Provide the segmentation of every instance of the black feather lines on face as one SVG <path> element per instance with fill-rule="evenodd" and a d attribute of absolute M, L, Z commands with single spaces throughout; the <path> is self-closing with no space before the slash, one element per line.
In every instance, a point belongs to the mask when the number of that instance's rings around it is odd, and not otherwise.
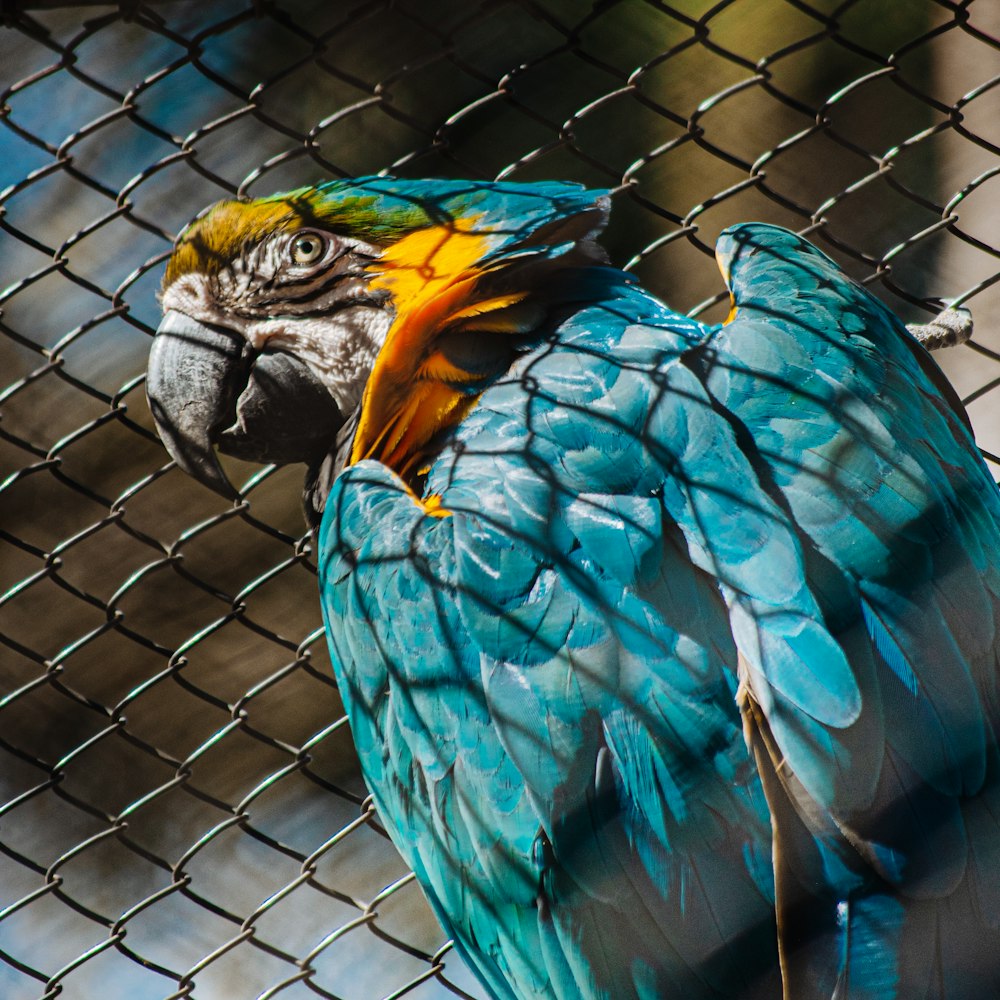
<path fill-rule="evenodd" d="M 251 324 L 273 320 L 321 320 L 358 307 L 385 309 L 390 303 L 390 293 L 367 288 L 368 268 L 379 256 L 363 244 L 359 246 L 349 238 L 323 231 L 322 236 L 330 242 L 329 251 L 313 265 L 295 265 L 287 249 L 298 233 L 281 230 L 261 238 L 256 235 L 245 240 L 237 253 L 208 278 L 211 294 L 221 311 Z M 327 456 L 341 453 L 346 434 L 348 450 L 358 414 L 347 414 L 347 430 L 343 415 L 325 385 L 306 363 L 288 349 L 251 349 L 247 380 L 235 402 L 231 425 L 213 435 L 215 444 L 224 453 L 246 461 L 286 463 L 303 462 L 308 466 L 305 501 L 306 520 L 315 527 L 319 516 L 309 498 L 309 487 Z M 335 293 L 353 280 L 357 283 L 338 298 Z"/>
<path fill-rule="evenodd" d="M 304 308 L 336 292 L 337 288 L 353 281 L 362 282 L 369 276 L 368 268 L 378 257 L 345 237 L 317 228 L 316 233 L 329 242 L 328 252 L 313 265 L 297 265 L 290 257 L 289 246 L 300 235 L 299 231 L 279 231 L 262 238 L 250 238 L 241 245 L 239 254 L 221 268 L 214 290 L 221 306 L 244 319 L 266 320 L 287 313 L 299 316 L 329 316 L 348 306 L 363 305 L 377 307 L 384 305 L 387 297 L 384 293 L 358 290 L 315 310 Z"/>

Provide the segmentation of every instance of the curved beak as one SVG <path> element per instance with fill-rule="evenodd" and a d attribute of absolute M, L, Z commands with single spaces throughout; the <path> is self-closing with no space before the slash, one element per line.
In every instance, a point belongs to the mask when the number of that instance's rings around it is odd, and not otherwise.
<path fill-rule="evenodd" d="M 213 446 L 213 438 L 223 426 L 231 422 L 236 397 L 245 383 L 251 362 L 246 341 L 236 333 L 220 327 L 211 327 L 172 309 L 165 314 L 154 339 L 149 358 L 146 387 L 148 401 L 160 436 L 170 455 L 185 472 L 229 499 L 239 496 L 222 470 Z"/>
<path fill-rule="evenodd" d="M 181 469 L 230 500 L 239 496 L 223 471 L 215 449 L 249 461 L 283 464 L 300 461 L 319 463 L 331 447 L 344 420 L 324 384 L 305 363 L 285 352 L 255 352 L 238 332 L 204 323 L 172 309 L 165 314 L 152 344 L 147 375 L 147 396 L 161 440 Z"/>

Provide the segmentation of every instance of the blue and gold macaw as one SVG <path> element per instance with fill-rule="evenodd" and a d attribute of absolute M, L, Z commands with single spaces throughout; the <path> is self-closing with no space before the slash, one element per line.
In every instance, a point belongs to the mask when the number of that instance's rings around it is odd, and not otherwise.
<path fill-rule="evenodd" d="M 672 311 L 606 262 L 594 239 L 609 210 L 606 195 L 569 185 L 366 178 L 216 206 L 184 233 L 167 268 L 147 391 L 162 436 L 181 468 L 232 497 L 214 448 L 252 460 L 307 462 L 306 508 L 318 527 L 321 596 L 332 658 L 362 766 L 381 818 L 458 949 L 494 998 L 627 998 L 962 998 L 1000 995 L 1000 783 L 997 623 L 1000 618 L 1000 503 L 959 403 L 931 359 L 887 310 L 800 236 L 767 225 L 741 225 L 723 233 L 716 253 L 734 305 L 725 325 L 703 324 Z"/>

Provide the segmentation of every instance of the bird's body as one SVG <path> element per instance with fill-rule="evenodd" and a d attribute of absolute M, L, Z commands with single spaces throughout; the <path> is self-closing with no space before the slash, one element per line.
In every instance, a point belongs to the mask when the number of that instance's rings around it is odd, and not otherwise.
<path fill-rule="evenodd" d="M 173 258 L 164 306 L 200 323 L 229 325 L 235 339 L 168 321 L 149 393 L 178 461 L 218 487 L 221 475 L 210 445 L 275 459 L 269 427 L 296 438 L 275 354 L 247 354 L 268 344 L 308 363 L 308 380 L 334 399 L 338 427 L 309 437 L 310 507 L 325 509 L 318 537 L 322 601 L 336 674 L 366 777 L 383 820 L 463 956 L 495 997 L 776 997 L 778 944 L 786 998 L 984 997 L 1000 990 L 997 636 L 1000 554 L 998 493 L 936 367 L 885 308 L 801 238 L 770 226 L 746 225 L 723 234 L 718 257 L 735 303 L 726 325 L 704 325 L 673 312 L 601 260 L 591 241 L 605 204 L 579 187 L 366 180 L 219 210 L 194 226 Z M 170 383 L 182 328 L 213 351 L 187 371 L 243 383 L 182 412 Z M 344 343 L 359 344 L 354 391 L 342 365 Z M 253 290 L 236 308 L 219 287 Z M 304 265 L 317 231 L 326 256 Z M 267 261 L 297 254 L 285 271 Z"/>
<path fill-rule="evenodd" d="M 433 464 L 425 491 L 439 497 L 449 516 L 428 516 L 387 467 L 367 460 L 347 469 L 334 484 L 320 536 L 321 593 L 335 662 L 365 773 L 380 810 L 448 928 L 498 997 L 754 996 L 753 987 L 776 969 L 769 831 L 765 804 L 744 744 L 736 701 L 735 653 L 724 605 L 712 579 L 693 565 L 682 533 L 671 529 L 663 492 L 668 456 L 641 438 L 649 421 L 673 422 L 664 385 L 653 380 L 707 332 L 609 271 L 599 303 L 576 312 L 484 395 Z M 682 369 L 678 381 L 698 384 Z"/>

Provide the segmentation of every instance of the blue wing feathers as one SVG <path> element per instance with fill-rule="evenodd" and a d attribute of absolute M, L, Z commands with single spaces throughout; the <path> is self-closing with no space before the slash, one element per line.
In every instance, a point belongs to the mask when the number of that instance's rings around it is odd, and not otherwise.
<path fill-rule="evenodd" d="M 733 322 L 712 328 L 671 312 L 616 271 L 593 269 L 603 300 L 577 310 L 487 391 L 430 468 L 425 491 L 440 495 L 450 517 L 428 517 L 392 472 L 371 462 L 349 467 L 334 484 L 320 536 L 322 587 L 333 656 L 365 771 L 380 810 L 458 945 L 496 997 L 743 997 L 774 990 L 775 888 L 789 997 L 964 997 L 972 933 L 1000 934 L 1000 814 L 996 640 L 1000 571 L 997 494 L 966 430 L 898 320 L 812 246 L 784 230 L 750 224 L 724 233 L 718 253 L 737 306 Z M 540 186 L 528 192 L 475 186 L 449 196 L 524 233 L 594 205 L 579 189 Z M 994 936 L 985 982 L 999 983 L 1000 938 Z M 736 696 L 745 703 L 755 769 L 745 742 Z M 770 869 L 772 816 L 777 833 L 774 876 Z"/>
<path fill-rule="evenodd" d="M 342 578 L 334 556 L 339 550 L 370 569 L 365 584 L 376 594 L 385 584 L 378 563 L 392 561 L 395 574 L 413 575 L 412 561 L 398 560 L 416 531 L 425 540 L 419 548 L 435 586 L 453 591 L 450 598 L 420 620 L 443 646 L 454 640 L 468 648 L 453 695 L 432 686 L 438 700 L 483 692 L 489 715 L 489 731 L 516 773 L 523 796 L 505 795 L 502 808 L 514 831 L 498 850 L 525 864 L 537 853 L 524 848 L 524 831 L 546 831 L 552 868 L 538 872 L 542 896 L 559 892 L 547 925 L 542 906 L 525 906 L 516 921 L 533 928 L 551 995 L 571 997 L 586 982 L 587 995 L 615 997 L 636 993 L 633 973 L 687 996 L 730 995 L 774 968 L 771 902 L 759 887 L 761 858 L 767 858 L 769 834 L 763 800 L 731 782 L 746 756 L 733 695 L 735 676 L 698 640 L 709 632 L 715 648 L 731 648 L 724 607 L 709 579 L 701 580 L 711 611 L 685 640 L 662 620 L 661 610 L 629 592 L 666 574 L 662 559 L 679 551 L 662 545 L 662 508 L 648 460 L 594 465 L 586 441 L 563 416 L 555 383 L 544 382 L 547 367 L 562 374 L 564 367 L 545 355 L 530 364 L 530 375 L 545 387 L 531 400 L 534 450 L 480 450 L 476 436 L 480 428 L 511 424 L 511 408 L 524 406 L 524 395 L 499 385 L 461 430 L 469 445 L 431 471 L 428 490 L 445 492 L 452 517 L 428 520 L 387 471 L 364 463 L 347 470 L 334 486 L 327 509 L 342 510 L 359 490 L 383 495 L 357 507 L 359 518 L 324 522 L 322 561 L 329 619 L 343 610 L 328 582 Z M 592 424 L 637 436 L 658 388 L 647 386 L 649 368 L 664 354 L 660 338 L 645 338 L 654 354 L 642 369 L 569 381 L 615 400 L 586 410 Z M 449 808 L 447 825 L 424 823 L 458 860 L 470 893 L 510 893 L 503 872 L 509 858 L 495 864 L 474 848 L 455 847 L 479 825 L 494 829 L 501 804 L 489 802 L 483 781 L 483 816 Z M 435 754 L 450 760 L 449 717 L 428 718 L 436 698 L 428 695 L 426 712 L 413 714 L 425 735 L 401 720 L 387 753 L 428 774 L 443 772 Z M 736 930 L 721 936 L 710 898 L 717 885 L 683 881 L 697 865 L 734 875 L 732 925 L 748 933 L 756 948 L 753 963 L 740 968 Z M 620 762 L 650 761 L 640 769 L 617 768 L 616 803 L 600 830 L 593 829 L 585 787 L 605 743 Z M 358 604 L 352 628 L 384 630 L 402 665 L 412 655 L 413 627 L 397 605 L 379 616 Z M 456 935 L 488 940 L 471 902 L 464 911 L 446 907 Z M 671 664 L 679 646 L 709 689 L 684 680 L 685 694 L 673 689 Z M 415 825 L 413 801 L 398 789 L 379 806 Z M 364 541 L 364 520 L 379 516 L 381 542 Z M 618 928 L 592 908 L 602 900 L 617 913 Z M 569 476 L 599 488 L 586 495 L 564 483 Z M 613 719 L 624 704 L 635 725 L 620 729 Z M 421 669 L 449 670 L 427 651 Z M 577 341 L 600 339 L 580 319 Z M 684 852 L 672 859 L 666 845 L 687 842 Z M 443 780 L 470 782 L 456 766 Z M 494 486 L 494 496 L 483 501 L 483 476 Z M 693 699 L 697 711 L 684 713 L 681 697 Z M 643 338 L 631 334 L 633 359 Z M 650 678 L 651 659 L 664 663 Z M 408 858 L 415 845 L 399 844 Z M 470 914 L 456 925 L 456 911 Z M 564 985 L 568 967 L 574 987 Z M 502 976 L 520 975 L 504 966 Z"/>
<path fill-rule="evenodd" d="M 856 608 L 871 648 L 856 647 L 850 660 L 873 736 L 857 762 L 880 780 L 869 801 L 842 792 L 837 780 L 829 784 L 831 799 L 818 798 L 849 834 L 837 848 L 849 862 L 855 849 L 902 895 L 880 894 L 877 878 L 862 895 L 854 891 L 853 935 L 879 940 L 890 954 L 894 939 L 879 923 L 900 900 L 921 899 L 938 906 L 938 926 L 960 911 L 975 871 L 969 853 L 975 839 L 995 844 L 1000 830 L 986 820 L 974 837 L 964 817 L 981 792 L 996 751 L 995 573 L 1000 553 L 995 489 L 961 422 L 943 400 L 898 321 L 803 240 L 767 227 L 746 226 L 723 237 L 721 251 L 737 306 L 736 319 L 713 341 L 724 373 L 708 381 L 723 406 L 738 414 L 804 544 L 816 549 L 841 577 L 837 585 L 817 594 L 827 622 Z M 768 718 L 787 768 L 805 778 L 840 771 L 837 756 L 799 738 L 796 731 L 815 729 L 808 707 Z M 943 998 L 965 995 L 943 960 L 930 966 Z M 806 421 L 796 434 L 789 425 L 790 406 L 783 396 L 794 395 Z M 902 997 L 921 987 L 905 974 L 893 988 Z M 981 969 L 982 982 L 998 982 L 995 957 Z M 965 935 L 983 935 L 986 922 L 965 920 Z M 828 884 L 831 898 L 851 895 L 845 882 Z M 904 947 L 934 948 L 935 940 L 909 937 Z M 930 926 L 905 905 L 900 920 Z M 856 975 L 847 995 L 866 995 Z"/>

